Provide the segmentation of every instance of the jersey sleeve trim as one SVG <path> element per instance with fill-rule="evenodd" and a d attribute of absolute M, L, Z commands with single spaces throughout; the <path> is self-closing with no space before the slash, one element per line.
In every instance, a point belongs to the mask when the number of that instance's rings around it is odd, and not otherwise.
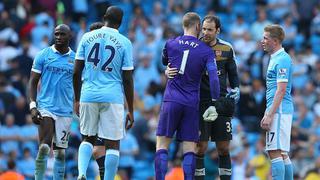
<path fill-rule="evenodd" d="M 288 79 L 278 79 L 277 82 L 288 82 Z"/>
<path fill-rule="evenodd" d="M 36 73 L 41 74 L 41 70 L 38 70 L 34 68 L 33 68 L 30 70 Z"/>
<path fill-rule="evenodd" d="M 75 59 L 84 61 L 86 59 L 84 57 L 80 56 L 78 56 L 76 55 Z"/>
<path fill-rule="evenodd" d="M 132 66 L 130 67 L 122 67 L 122 70 L 133 70 L 135 68 Z"/>

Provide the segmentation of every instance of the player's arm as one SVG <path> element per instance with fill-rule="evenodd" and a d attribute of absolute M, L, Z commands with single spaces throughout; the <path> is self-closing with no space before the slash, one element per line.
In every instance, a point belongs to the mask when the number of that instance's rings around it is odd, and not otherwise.
<path fill-rule="evenodd" d="M 128 112 L 126 116 L 126 124 L 125 122 L 126 129 L 130 129 L 133 125 L 134 121 L 134 115 L 133 117 L 134 109 L 133 105 L 134 97 L 134 88 L 133 75 L 132 77 L 134 67 L 133 64 L 133 56 L 132 51 L 133 47 L 130 41 L 128 39 L 126 46 L 126 48 L 124 52 L 124 56 L 122 70 L 122 74 L 123 86 L 126 99 L 127 102 Z"/>
<path fill-rule="evenodd" d="M 37 93 L 37 89 L 38 85 L 41 75 L 42 74 L 32 71 L 31 72 L 29 83 L 29 89 L 30 95 L 29 93 L 30 102 L 36 102 Z"/>
<path fill-rule="evenodd" d="M 132 73 L 133 75 L 133 70 L 126 70 L 124 71 L 123 72 L 123 83 L 124 91 L 127 103 L 129 113 L 132 115 L 132 117 L 129 117 L 133 119 L 133 113 L 134 109 L 133 107 L 134 91 L 134 85 L 133 78 Z M 133 122 L 132 120 L 130 127 L 127 127 L 128 129 L 131 128 Z"/>
<path fill-rule="evenodd" d="M 36 104 L 37 94 L 38 84 L 40 80 L 43 67 L 44 58 L 43 57 L 43 51 L 42 51 L 35 57 L 34 62 L 31 71 L 31 73 L 28 85 L 29 92 L 29 96 L 30 102 L 29 106 L 31 114 L 32 121 L 36 124 L 39 124 L 41 119 L 42 119 L 41 115 L 37 108 L 37 102 Z"/>
<path fill-rule="evenodd" d="M 167 44 L 166 44 L 162 52 L 162 61 L 163 65 L 167 66 L 166 67 L 165 74 L 167 77 L 167 78 L 171 79 L 175 77 L 178 73 L 178 69 L 173 67 L 172 69 L 170 66 L 169 59 L 167 51 Z"/>
<path fill-rule="evenodd" d="M 266 114 L 271 116 L 273 117 L 280 105 L 286 92 L 286 88 L 288 83 L 286 82 L 277 82 L 277 87 L 273 101 L 272 105 L 270 109 Z"/>
<path fill-rule="evenodd" d="M 162 51 L 162 61 L 163 65 L 167 66 L 169 62 L 169 60 L 167 52 L 167 43 L 166 43 Z"/>
<path fill-rule="evenodd" d="M 220 86 L 219 79 L 217 73 L 217 67 L 215 58 L 213 54 L 211 55 L 210 55 L 208 59 L 206 64 L 206 68 L 208 73 L 210 86 L 210 90 L 211 96 L 213 100 L 217 100 L 220 96 Z"/>
<path fill-rule="evenodd" d="M 81 83 L 82 85 L 81 78 L 82 72 L 84 68 L 84 62 L 85 61 L 81 60 L 76 59 L 75 61 L 74 68 L 73 77 L 73 81 L 74 95 L 75 101 L 79 101 L 80 99 Z"/>
<path fill-rule="evenodd" d="M 85 62 L 85 48 L 84 43 L 86 36 L 86 34 L 84 34 L 80 42 L 76 53 L 73 74 L 73 81 L 74 99 L 74 113 L 79 116 L 79 108 L 80 104 L 79 103 L 80 99 L 81 87 L 82 83 L 81 79 L 83 68 L 84 70 Z"/>
<path fill-rule="evenodd" d="M 215 59 L 213 53 L 209 56 L 207 60 L 206 66 L 209 78 L 210 90 L 211 95 L 213 102 L 213 106 L 208 107 L 208 108 L 203 115 L 204 120 L 207 121 L 211 122 L 215 120 L 218 116 L 217 110 L 216 109 L 214 105 L 216 100 L 219 98 L 220 94 L 220 86 L 219 79 L 217 73 L 217 67 Z"/>
<path fill-rule="evenodd" d="M 236 102 L 238 102 L 240 98 L 239 80 L 238 74 L 237 71 L 236 59 L 234 51 L 231 46 L 230 53 L 229 51 L 230 55 L 228 58 L 226 65 L 226 72 L 228 75 L 229 82 L 232 89 L 231 90 L 228 94 L 228 97 L 234 98 Z"/>

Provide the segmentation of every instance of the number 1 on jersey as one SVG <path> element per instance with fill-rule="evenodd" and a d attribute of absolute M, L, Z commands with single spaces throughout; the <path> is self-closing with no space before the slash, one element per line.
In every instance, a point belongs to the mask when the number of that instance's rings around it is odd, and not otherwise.
<path fill-rule="evenodd" d="M 179 74 L 184 74 L 185 66 L 186 68 L 186 63 L 188 58 L 189 50 L 185 50 L 184 49 L 183 54 L 182 60 L 179 72 Z"/>

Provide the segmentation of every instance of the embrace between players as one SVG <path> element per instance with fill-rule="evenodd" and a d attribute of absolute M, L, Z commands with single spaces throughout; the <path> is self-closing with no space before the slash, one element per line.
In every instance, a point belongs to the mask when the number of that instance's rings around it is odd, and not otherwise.
<path fill-rule="evenodd" d="M 33 121 L 39 125 L 39 149 L 36 161 L 35 179 L 43 179 L 51 145 L 53 140 L 54 158 L 54 179 L 63 179 L 65 168 L 65 148 L 67 147 L 71 121 L 73 112 L 80 114 L 80 131 L 83 136 L 83 140 L 79 148 L 78 168 L 79 174 L 78 179 L 86 179 L 86 171 L 93 152 L 96 156 L 102 179 L 113 179 L 117 171 L 119 159 L 119 142 L 123 137 L 125 129 L 131 128 L 134 122 L 133 111 L 133 86 L 132 73 L 133 69 L 132 46 L 131 42 L 118 32 L 124 12 L 118 7 L 112 6 L 107 9 L 104 18 L 105 24 L 93 24 L 92 31 L 87 33 L 82 37 L 76 55 L 69 47 L 69 42 L 71 38 L 70 28 L 64 24 L 56 26 L 54 34 L 55 44 L 41 51 L 34 60 L 30 81 L 30 108 Z M 230 44 L 216 37 L 221 27 L 219 19 L 215 16 L 209 15 L 204 18 L 202 28 L 200 18 L 196 13 L 186 13 L 183 18 L 184 35 L 168 40 L 163 51 L 163 63 L 168 67 L 165 74 L 169 77 L 164 95 L 157 132 L 157 140 L 155 162 L 156 179 L 163 180 L 167 171 L 168 147 L 171 139 L 176 132 L 176 139 L 183 141 L 183 166 L 185 179 L 203 179 L 205 175 L 203 159 L 209 140 L 215 140 L 219 156 L 219 175 L 222 180 L 231 178 L 231 162 L 229 152 L 229 143 L 232 138 L 231 119 L 234 112 L 235 104 L 239 99 L 240 93 L 234 52 Z M 128 106 L 128 114 L 124 118 L 124 97 Z M 99 148 L 93 148 L 97 141 L 97 137 L 103 139 Z M 41 87 L 37 97 L 37 86 L 41 77 Z M 228 94 L 227 90 L 227 76 L 231 89 Z M 203 36 L 199 41 L 198 37 L 201 31 Z M 72 90 L 73 81 L 74 97 Z M 199 138 L 199 129 L 201 133 Z M 122 119 L 126 119 L 125 123 Z"/>
<path fill-rule="evenodd" d="M 164 95 L 162 104 L 157 132 L 157 143 L 155 160 L 156 180 L 164 180 L 167 171 L 168 155 L 168 148 L 171 140 L 175 133 L 176 140 L 182 141 L 183 154 L 183 159 L 182 163 L 184 175 L 184 179 L 188 180 L 197 179 L 204 179 L 205 175 L 204 161 L 204 157 L 208 144 L 208 140 L 216 141 L 219 157 L 219 170 L 220 180 L 231 179 L 231 161 L 229 153 L 229 143 L 232 138 L 231 119 L 234 112 L 235 104 L 239 99 L 240 93 L 234 52 L 230 43 L 217 38 L 217 35 L 220 31 L 221 25 L 218 17 L 211 15 L 206 16 L 203 20 L 202 29 L 200 18 L 196 13 L 186 13 L 183 18 L 183 23 L 184 35 L 173 39 L 168 40 L 164 48 L 162 58 L 163 64 L 167 66 L 166 74 L 169 78 Z M 232 89 L 229 94 L 227 91 L 227 76 Z M 203 38 L 198 39 L 200 32 L 202 32 Z"/>

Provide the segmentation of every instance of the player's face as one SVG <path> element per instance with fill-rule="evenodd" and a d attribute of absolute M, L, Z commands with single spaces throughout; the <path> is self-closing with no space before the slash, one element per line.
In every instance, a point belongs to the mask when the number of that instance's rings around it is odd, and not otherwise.
<path fill-rule="evenodd" d="M 56 28 L 54 34 L 55 44 L 58 45 L 68 45 L 69 43 L 70 38 L 70 34 L 66 29 L 60 28 Z"/>
<path fill-rule="evenodd" d="M 273 52 L 273 51 L 276 41 L 275 39 L 270 37 L 270 33 L 268 32 L 264 32 L 262 41 L 261 41 L 264 52 L 265 51 L 269 53 L 269 52 Z"/>
<path fill-rule="evenodd" d="M 205 20 L 203 23 L 202 27 L 203 41 L 208 44 L 212 41 L 214 41 L 215 40 L 218 33 L 219 33 L 219 29 L 216 28 L 216 25 L 214 21 L 209 21 Z"/>

